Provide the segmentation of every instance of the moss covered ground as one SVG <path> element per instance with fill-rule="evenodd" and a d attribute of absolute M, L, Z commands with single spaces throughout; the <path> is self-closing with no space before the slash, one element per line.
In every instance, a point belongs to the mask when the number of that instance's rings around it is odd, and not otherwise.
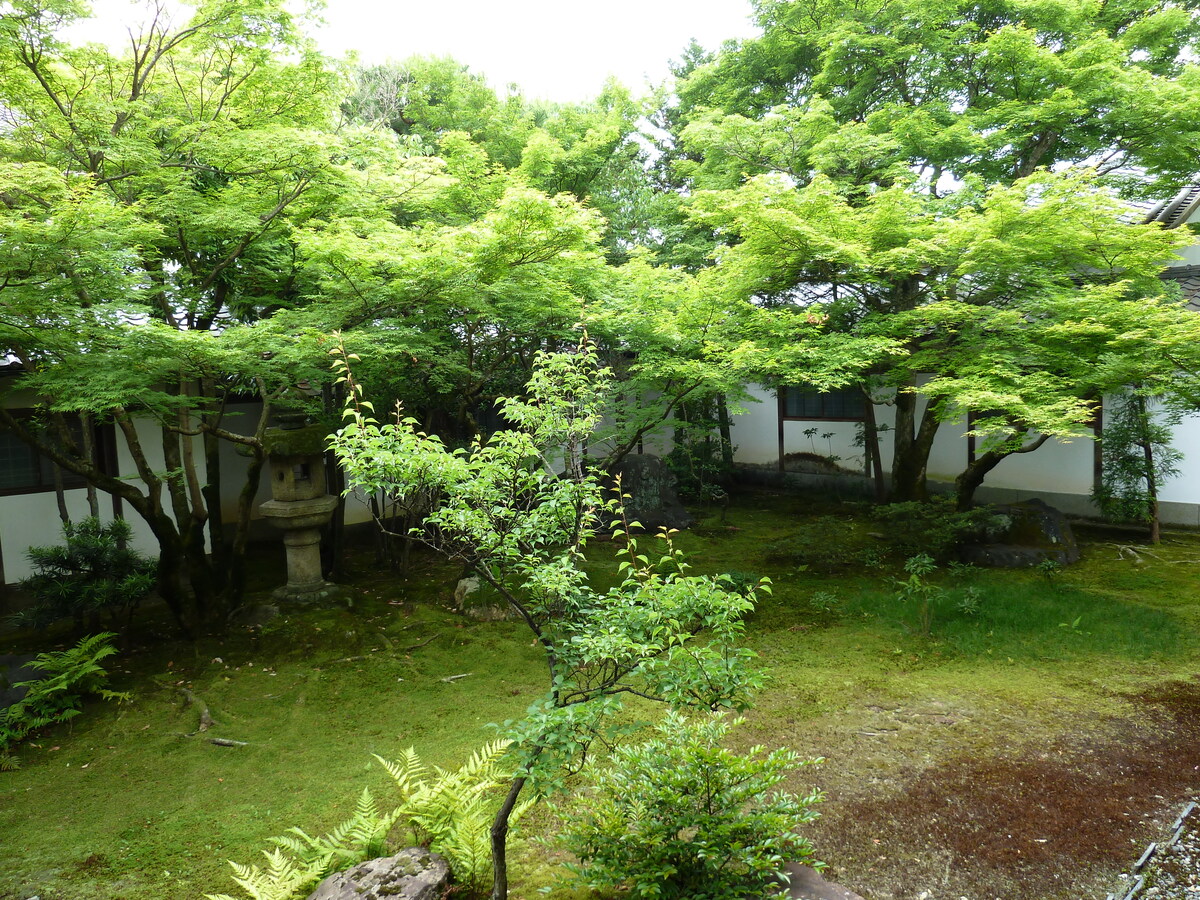
<path fill-rule="evenodd" d="M 864 507 L 761 493 L 741 496 L 678 539 L 698 571 L 769 575 L 775 587 L 749 621 L 748 639 L 772 679 L 735 738 L 741 744 L 785 745 L 828 762 L 803 774 L 828 793 L 812 839 L 834 877 L 871 899 L 933 897 L 1024 900 L 1102 896 L 1112 879 L 1200 787 L 1200 537 L 1180 532 L 1149 553 L 1126 536 L 1089 532 L 1082 562 L 1058 573 L 940 570 L 932 577 L 944 590 L 926 637 L 894 592 L 908 545 L 895 524 L 881 526 Z M 458 570 L 419 556 L 404 577 L 386 570 L 364 549 L 349 560 L 352 577 L 339 606 L 291 612 L 273 622 L 186 644 L 146 627 L 113 665 L 115 688 L 133 692 L 130 704 L 93 703 L 73 724 L 45 732 L 21 751 L 22 769 L 0 775 L 0 897 L 4 900 L 106 898 L 181 900 L 232 889 L 226 860 L 252 861 L 271 837 L 296 824 L 313 834 L 346 818 L 364 785 L 386 800 L 388 778 L 371 758 L 413 746 L 430 762 L 452 765 L 495 734 L 488 724 L 518 715 L 541 691 L 545 671 L 527 634 L 516 623 L 468 621 L 450 609 Z M 558 883 L 557 852 L 532 838 L 553 834 L 554 816 L 539 806 L 516 847 L 513 897 L 584 897 Z M 216 747 L 196 735 L 197 713 L 180 688 L 204 700 L 218 725 L 206 734 L 247 742 L 245 747 Z M 597 544 L 588 565 L 598 579 L 612 578 L 612 545 Z M 264 592 L 280 574 L 273 550 L 258 567 L 257 586 Z M 23 650 L 31 639 L 4 634 L 4 643 Z"/>

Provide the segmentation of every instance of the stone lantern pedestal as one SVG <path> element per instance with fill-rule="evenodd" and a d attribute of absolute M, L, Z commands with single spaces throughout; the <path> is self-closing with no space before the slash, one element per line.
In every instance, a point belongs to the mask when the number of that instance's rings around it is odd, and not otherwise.
<path fill-rule="evenodd" d="M 320 551 L 320 528 L 330 520 L 338 502 L 335 496 L 327 494 L 323 461 L 324 434 L 322 428 L 310 427 L 296 430 L 270 429 L 265 439 L 271 473 L 272 498 L 259 506 L 260 515 L 272 525 L 282 530 L 287 557 L 287 584 L 273 592 L 277 599 L 301 603 L 318 601 L 335 595 L 337 587 L 323 579 Z"/>

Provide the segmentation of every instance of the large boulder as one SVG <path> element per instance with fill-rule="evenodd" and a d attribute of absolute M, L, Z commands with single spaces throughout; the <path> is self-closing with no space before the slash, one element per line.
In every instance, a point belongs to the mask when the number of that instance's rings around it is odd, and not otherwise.
<path fill-rule="evenodd" d="M 321 882 L 307 900 L 442 900 L 448 891 L 450 876 L 449 866 L 441 857 L 422 848 L 408 848 L 391 857 L 374 859 L 359 864 L 346 871 L 332 875 Z"/>
<path fill-rule="evenodd" d="M 963 547 L 963 561 L 978 565 L 1007 568 L 1034 567 L 1047 560 L 1066 565 L 1077 562 L 1080 557 L 1080 550 L 1070 525 L 1063 513 L 1037 498 L 1020 503 L 995 507 L 995 512 L 1009 522 L 1004 532 L 993 541 Z"/>
<path fill-rule="evenodd" d="M 620 476 L 622 493 L 629 495 L 625 500 L 625 511 L 627 520 L 640 522 L 647 532 L 654 533 L 663 527 L 675 529 L 689 528 L 695 521 L 679 500 L 676 487 L 677 481 L 674 472 L 657 456 L 643 454 L 626 456 L 610 473 L 615 478 Z"/>

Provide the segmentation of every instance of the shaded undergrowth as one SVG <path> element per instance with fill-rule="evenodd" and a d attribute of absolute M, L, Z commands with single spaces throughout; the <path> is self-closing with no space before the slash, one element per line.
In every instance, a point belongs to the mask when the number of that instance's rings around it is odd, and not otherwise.
<path fill-rule="evenodd" d="M 1197 573 L 1200 545 L 1192 535 L 1176 535 L 1139 564 L 1104 540 L 1086 546 L 1084 562 L 1055 574 L 938 569 L 929 580 L 941 590 L 926 638 L 895 591 L 907 550 L 892 546 L 866 509 L 770 493 L 735 497 L 723 518 L 714 515 L 677 539 L 698 571 L 771 577 L 775 590 L 751 617 L 747 639 L 772 678 L 749 719 L 744 740 L 829 758 L 816 782 L 830 793 L 814 832 L 818 852 L 842 881 L 869 897 L 915 898 L 922 890 L 954 890 L 954 896 L 1041 900 L 1082 896 L 1122 863 L 1195 776 L 1200 733 Z M 114 688 L 133 691 L 134 702 L 113 710 L 91 706 L 73 727 L 48 731 L 24 755 L 22 771 L 0 776 L 0 897 L 187 899 L 230 888 L 225 860 L 252 861 L 269 837 L 297 824 L 314 833 L 338 823 L 363 787 L 387 794 L 370 754 L 392 757 L 410 744 L 434 764 L 453 765 L 495 734 L 486 724 L 516 716 L 540 695 L 545 671 L 525 632 L 514 623 L 465 620 L 450 609 L 459 571 L 417 555 L 407 577 L 380 568 L 366 551 L 350 559 L 354 576 L 341 606 L 293 611 L 262 626 L 243 626 L 189 646 L 155 634 L 152 620 L 114 670 Z M 855 536 L 853 564 L 813 565 L 779 553 L 778 541 L 837 529 Z M 524 844 L 513 896 L 530 896 L 553 883 L 553 850 Z M 212 734 L 248 742 L 244 748 L 217 748 L 194 735 L 196 715 L 179 688 L 203 698 L 218 723 Z M 592 546 L 587 566 L 600 585 L 616 577 L 611 543 Z M 277 555 L 257 572 L 264 592 L 280 574 Z M 550 818 L 535 810 L 527 824 L 532 833 L 551 829 Z M 553 886 L 550 897 L 581 896 Z M 1049 880 L 1029 882 L 1035 868 Z"/>

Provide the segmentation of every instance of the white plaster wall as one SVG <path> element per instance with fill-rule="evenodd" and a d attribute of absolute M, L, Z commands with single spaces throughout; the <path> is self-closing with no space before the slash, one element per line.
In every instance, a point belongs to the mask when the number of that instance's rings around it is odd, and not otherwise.
<path fill-rule="evenodd" d="M 952 483 L 965 468 L 968 461 L 968 448 L 966 436 L 966 421 L 965 416 L 958 419 L 948 421 L 943 423 L 936 433 L 928 460 L 926 473 L 928 480 Z M 926 404 L 925 398 L 921 397 L 918 403 L 918 419 L 923 414 Z M 884 456 L 885 471 L 889 467 L 891 458 L 889 449 Z"/>
<path fill-rule="evenodd" d="M 1194 415 L 1185 418 L 1173 429 L 1172 446 L 1184 455 L 1179 464 L 1180 474 L 1164 483 L 1160 493 L 1160 499 L 1167 502 L 1200 504 L 1200 416 Z"/>
<path fill-rule="evenodd" d="M 736 462 L 753 463 L 769 463 L 778 461 L 778 444 L 777 433 L 778 407 L 775 393 L 758 385 L 748 385 L 745 390 L 751 399 L 742 404 L 744 411 L 736 413 L 731 417 L 731 439 L 735 449 L 734 457 Z"/>
<path fill-rule="evenodd" d="M 55 494 L 51 491 L 0 497 L 3 512 L 0 516 L 3 532 L 0 547 L 3 557 L 4 581 L 12 583 L 30 576 L 33 572 L 25 554 L 29 547 L 62 544 L 61 524 Z M 64 497 L 70 515 L 75 522 L 89 515 L 86 488 L 64 491 Z M 150 553 L 155 551 L 156 545 L 152 538 L 147 542 L 148 531 L 141 533 L 136 532 L 131 546 L 140 551 Z M 106 521 L 111 519 L 112 501 L 108 494 L 99 493 L 101 517 Z"/>
<path fill-rule="evenodd" d="M 1093 481 L 1093 441 L 1082 435 L 1069 441 L 1051 440 L 1033 452 L 1012 455 L 1001 461 L 987 476 L 984 484 L 989 487 L 1021 489 L 1032 493 L 1043 492 L 1090 495 Z"/>
<path fill-rule="evenodd" d="M 985 485 L 989 487 L 1019 489 L 1024 491 L 1075 494 L 1087 498 L 1092 488 L 1092 441 L 1085 436 L 1067 442 L 1051 441 L 1032 453 L 1009 456 L 987 475 Z M 748 391 L 762 402 L 746 404 L 746 411 L 734 418 L 733 433 L 736 461 L 747 463 L 775 463 L 778 459 L 778 407 L 774 391 L 753 385 Z M 833 441 L 833 452 L 842 457 L 842 465 L 855 470 L 863 466 L 862 449 L 854 446 L 855 423 L 789 420 L 784 422 L 785 453 L 813 451 L 812 443 L 802 432 L 814 426 L 820 430 L 815 438 L 816 452 L 824 455 L 829 452 L 828 444 L 818 435 L 832 431 L 838 435 Z M 927 474 L 931 481 L 952 483 L 967 463 L 966 417 L 944 423 L 939 430 L 930 455 Z M 1182 478 L 1171 483 L 1172 499 L 1182 490 L 1185 481 L 1196 502 L 1200 502 L 1200 467 L 1196 467 L 1195 479 Z M 1180 427 L 1194 429 L 1177 440 L 1177 446 L 1200 445 L 1200 421 L 1198 417 Z M 888 430 L 879 436 L 885 471 L 889 470 L 894 446 L 894 432 Z M 894 408 L 887 405 L 876 405 L 876 420 L 894 427 Z M 924 399 L 918 405 L 918 416 L 924 409 Z"/>
<path fill-rule="evenodd" d="M 0 551 L 3 561 L 4 581 L 13 583 L 33 574 L 24 552 L 30 546 L 61 544 L 61 522 L 54 493 L 50 491 L 0 497 Z M 234 516 L 247 459 L 236 452 L 234 442 L 222 441 L 220 450 L 222 470 L 222 507 L 228 522 Z M 131 548 L 151 556 L 157 556 L 158 544 L 146 522 L 126 502 L 122 512 L 132 529 Z M 137 432 L 148 462 L 157 472 L 165 469 L 160 434 L 153 420 L 137 420 Z M 258 404 L 238 404 L 236 411 L 243 414 L 229 418 L 226 426 L 237 432 L 252 432 L 257 419 Z M 118 473 L 136 480 L 136 467 L 123 434 L 117 429 L 115 439 Z M 352 494 L 346 498 L 346 524 L 356 524 L 371 521 L 370 510 L 364 499 Z M 66 490 L 65 497 L 71 517 L 76 520 L 88 516 L 86 489 Z M 269 498 L 268 472 L 265 466 L 251 518 L 259 519 L 258 504 Z M 105 492 L 98 492 L 101 516 L 106 522 L 112 518 L 113 498 Z M 202 441 L 196 437 L 195 450 L 198 470 L 202 481 L 206 476 Z M 9 404 L 15 407 L 30 404 L 16 396 Z M 169 500 L 164 489 L 163 503 L 169 510 Z"/>
<path fill-rule="evenodd" d="M 779 454 L 778 429 L 778 400 L 775 390 L 751 384 L 746 389 L 752 400 L 743 404 L 743 411 L 731 417 L 731 430 L 736 462 L 761 464 L 778 462 Z M 850 470 L 863 470 L 865 465 L 863 448 L 854 444 L 858 429 L 857 422 L 795 419 L 784 421 L 784 453 L 815 453 L 822 456 L 833 455 L 840 457 L 839 465 Z M 890 425 L 895 421 L 893 408 L 878 404 L 875 408 L 877 423 Z M 885 460 L 890 460 L 893 442 L 891 430 L 880 433 L 881 452 Z M 818 433 L 810 437 L 803 433 L 815 427 Z M 831 432 L 834 437 L 827 439 L 821 436 Z"/>

